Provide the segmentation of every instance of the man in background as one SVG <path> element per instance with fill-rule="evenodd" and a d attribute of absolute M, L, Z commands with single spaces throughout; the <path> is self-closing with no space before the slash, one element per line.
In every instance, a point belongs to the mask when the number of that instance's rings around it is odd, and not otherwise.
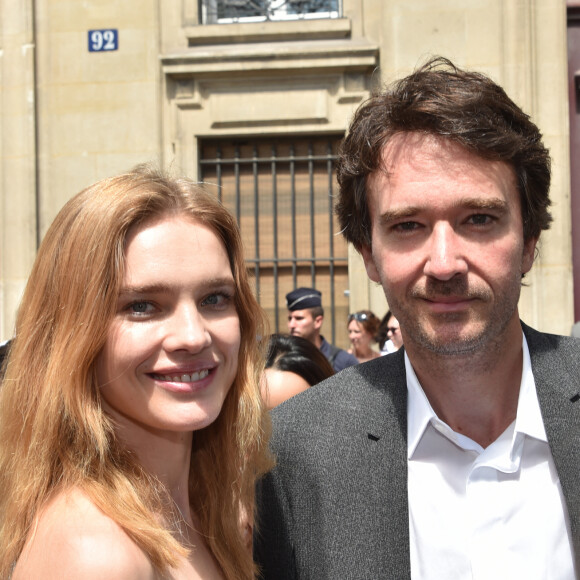
<path fill-rule="evenodd" d="M 359 364 L 356 357 L 337 347 L 327 342 L 320 333 L 322 327 L 324 315 L 321 299 L 321 292 L 313 288 L 300 287 L 286 295 L 288 314 L 288 329 L 290 334 L 303 337 L 313 343 L 326 357 L 336 372 L 353 365 Z"/>

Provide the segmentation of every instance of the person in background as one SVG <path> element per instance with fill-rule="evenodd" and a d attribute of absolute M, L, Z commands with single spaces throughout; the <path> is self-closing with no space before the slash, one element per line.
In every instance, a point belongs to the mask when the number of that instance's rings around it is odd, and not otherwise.
<path fill-rule="evenodd" d="M 398 350 L 403 344 L 403 340 L 398 320 L 395 317 L 390 310 L 389 310 L 382 319 L 379 330 L 377 334 L 377 341 L 381 350 L 381 355 L 389 354 Z"/>
<path fill-rule="evenodd" d="M 264 379 L 262 386 L 262 394 L 268 408 L 271 409 L 286 400 L 333 375 L 334 370 L 324 355 L 309 341 L 298 336 L 283 334 L 272 334 L 268 342 Z"/>
<path fill-rule="evenodd" d="M 323 354 L 328 360 L 336 372 L 359 363 L 356 357 L 337 347 L 327 342 L 321 334 L 321 328 L 323 323 L 324 315 L 321 299 L 321 292 L 313 288 L 302 287 L 294 290 L 286 295 L 288 314 L 288 329 L 290 334 L 294 336 L 300 336 L 312 342 Z"/>
<path fill-rule="evenodd" d="M 375 337 L 380 325 L 380 321 L 376 315 L 369 310 L 362 310 L 349 315 L 347 326 L 351 348 L 347 351 L 356 357 L 359 363 L 365 362 L 381 356 L 378 352 L 372 349 L 372 344 L 376 342 Z"/>
<path fill-rule="evenodd" d="M 255 337 L 264 333 L 265 319 L 248 282 L 240 235 L 235 220 L 212 195 L 187 179 L 173 179 L 143 166 L 129 173 L 98 182 L 71 199 L 58 214 L 42 242 L 18 312 L 16 330 L 0 398 L 0 578 L 24 579 L 145 578 L 255 579 L 247 532 L 251 524 L 255 478 L 272 465 L 266 442 L 270 424 L 259 390 L 263 359 Z"/>
<path fill-rule="evenodd" d="M 7 340 L 0 345 L 0 384 L 2 380 L 5 372 L 6 363 L 7 364 L 11 341 L 12 340 Z"/>

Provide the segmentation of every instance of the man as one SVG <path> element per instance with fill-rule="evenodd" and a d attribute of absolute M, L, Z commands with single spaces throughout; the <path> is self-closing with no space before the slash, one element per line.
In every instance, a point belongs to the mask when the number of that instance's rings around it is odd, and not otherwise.
<path fill-rule="evenodd" d="M 494 82 L 483 76 L 458 69 L 443 59 L 436 59 L 360 106 L 341 151 L 338 172 L 340 194 L 337 209 L 342 231 L 362 254 L 369 277 L 382 285 L 391 310 L 400 323 L 404 347 L 397 352 L 347 370 L 286 403 L 274 412 L 273 446 L 278 466 L 261 482 L 255 553 L 266 579 L 510 579 L 574 579 L 580 551 L 580 348 L 574 339 L 538 333 L 520 322 L 517 307 L 522 277 L 531 269 L 540 232 L 549 227 L 549 157 L 537 128 Z"/>
<path fill-rule="evenodd" d="M 321 292 L 313 288 L 300 287 L 286 295 L 288 314 L 288 329 L 290 334 L 303 337 L 313 343 L 324 355 L 329 361 L 336 372 L 353 365 L 359 364 L 356 357 L 337 347 L 328 343 L 320 333 L 323 322 L 324 314 L 321 301 Z"/>

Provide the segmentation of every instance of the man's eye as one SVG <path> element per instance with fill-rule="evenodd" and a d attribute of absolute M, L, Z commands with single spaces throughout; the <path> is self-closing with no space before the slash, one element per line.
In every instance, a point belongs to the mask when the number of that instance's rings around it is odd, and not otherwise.
<path fill-rule="evenodd" d="M 403 222 L 396 224 L 395 229 L 399 230 L 400 231 L 412 231 L 418 228 L 419 226 L 420 225 L 416 222 L 410 221 L 406 222 Z"/>
<path fill-rule="evenodd" d="M 492 217 L 486 214 L 476 214 L 471 216 L 470 216 L 469 220 L 472 224 L 477 225 L 486 225 L 492 221 Z"/>

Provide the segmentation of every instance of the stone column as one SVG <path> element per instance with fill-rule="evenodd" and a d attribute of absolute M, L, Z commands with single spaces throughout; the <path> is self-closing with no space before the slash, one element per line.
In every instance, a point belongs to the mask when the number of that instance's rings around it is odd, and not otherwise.
<path fill-rule="evenodd" d="M 11 0 L 1 0 L 0 5 L 0 27 L 1 41 L 0 66 L 0 213 L 0 339 L 5 340 L 12 336 L 16 310 L 34 258 L 37 246 L 36 109 L 34 2 L 30 0 L 15 2 Z"/>

